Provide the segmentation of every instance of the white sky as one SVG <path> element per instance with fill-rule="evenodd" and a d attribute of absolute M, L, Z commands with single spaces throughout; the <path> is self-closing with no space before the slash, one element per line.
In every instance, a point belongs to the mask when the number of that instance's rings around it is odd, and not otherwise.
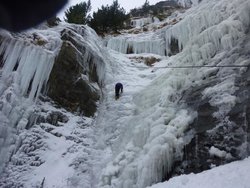
<path fill-rule="evenodd" d="M 123 7 L 127 12 L 130 10 L 134 8 L 137 8 L 141 6 L 145 3 L 145 0 L 118 0 L 118 2 L 122 8 Z M 97 11 L 98 8 L 101 8 L 102 5 L 111 5 L 113 2 L 113 0 L 91 0 L 91 4 L 92 8 L 91 12 Z M 64 11 L 69 7 L 78 3 L 85 1 L 87 2 L 87 0 L 69 0 L 69 2 L 65 7 L 58 15 L 61 18 L 65 17 L 64 16 Z M 163 1 L 161 0 L 149 0 L 149 4 L 152 5 L 157 3 L 158 2 Z"/>

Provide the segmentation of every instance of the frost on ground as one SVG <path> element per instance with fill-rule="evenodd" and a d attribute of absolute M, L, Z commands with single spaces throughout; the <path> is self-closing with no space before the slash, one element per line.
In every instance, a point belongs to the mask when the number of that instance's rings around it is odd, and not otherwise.
<path fill-rule="evenodd" d="M 238 89 L 235 85 L 235 80 L 246 71 L 245 67 L 233 69 L 212 67 L 208 68 L 202 66 L 212 66 L 249 65 L 249 59 L 248 52 L 242 49 L 249 45 L 248 31 L 250 22 L 249 18 L 250 2 L 241 0 L 229 1 L 215 1 L 202 1 L 199 6 L 189 9 L 180 17 L 184 18 L 173 26 L 162 28 L 161 32 L 141 34 L 137 40 L 137 35 L 130 35 L 120 36 L 110 40 L 108 47 L 123 53 L 129 53 L 131 48 L 133 53 L 154 53 L 162 55 L 165 49 L 167 55 L 171 53 L 171 42 L 174 37 L 178 42 L 178 49 L 180 53 L 161 62 L 160 66 L 171 67 L 194 66 L 198 67 L 189 69 L 181 68 L 165 69 L 164 73 L 160 73 L 153 81 L 139 92 L 134 93 L 132 102 L 135 104 L 135 112 L 131 118 L 126 121 L 126 130 L 114 151 L 118 150 L 119 152 L 103 171 L 101 186 L 106 187 L 113 187 L 142 188 L 167 179 L 168 174 L 171 172 L 174 162 L 183 159 L 183 147 L 189 143 L 193 136 L 193 132 L 189 130 L 193 120 L 197 117 L 197 113 L 187 106 L 182 98 L 190 88 L 204 85 L 211 83 L 202 93 L 202 98 L 208 99 L 210 105 L 218 109 L 213 115 L 218 121 L 218 126 L 225 125 L 230 111 L 236 104 L 236 98 L 235 93 Z M 155 65 L 156 75 L 161 70 L 156 68 L 159 65 Z M 212 80 L 214 74 L 217 78 L 213 83 Z M 229 120 L 227 125 L 230 126 Z"/>
<path fill-rule="evenodd" d="M 44 82 L 49 74 L 50 66 L 43 67 L 40 63 L 35 68 L 31 66 L 33 59 L 55 57 L 55 47 L 61 46 L 56 33 L 49 35 L 39 33 L 36 41 L 40 44 L 46 44 L 45 55 L 35 51 L 39 47 L 29 50 L 21 48 L 18 43 L 9 42 L 22 57 L 12 52 L 11 47 L 0 48 L 1 52 L 8 52 L 5 58 L 8 62 L 1 71 L 0 91 L 1 95 L 0 122 L 1 170 L 9 159 L 9 162 L 0 179 L 0 185 L 4 187 L 71 187 L 142 188 L 167 180 L 175 162 L 183 160 L 183 149 L 191 141 L 195 134 L 190 126 L 199 114 L 186 103 L 184 96 L 190 89 L 201 86 L 206 86 L 201 93 L 201 99 L 207 99 L 209 104 L 217 109 L 212 115 L 217 121 L 216 128 L 234 124 L 228 118 L 230 110 L 239 102 L 235 95 L 238 89 L 235 83 L 239 76 L 247 71 L 247 67 L 235 68 L 203 67 L 207 66 L 249 65 L 249 24 L 250 1 L 241 0 L 202 0 L 199 5 L 195 6 L 183 13 L 179 13 L 175 15 L 178 21 L 163 28 L 155 33 L 151 32 L 139 35 L 126 35 L 109 40 L 108 46 L 114 50 L 106 49 L 102 51 L 94 41 L 99 40 L 92 30 L 88 29 L 88 34 L 92 33 L 91 37 L 84 40 L 80 34 L 75 37 L 90 44 L 92 51 L 97 51 L 97 56 L 104 59 L 106 66 L 102 66 L 98 72 L 101 76 L 103 94 L 96 116 L 88 118 L 65 111 L 52 102 L 37 100 L 38 104 L 33 107 L 33 99 L 37 98 Z M 214 145 L 209 148 L 209 155 L 221 158 L 232 158 L 231 152 Z M 192 181 L 193 176 L 197 177 L 214 172 L 210 171 L 198 175 L 182 176 L 169 182 L 176 181 L 184 185 Z M 115 100 L 114 93 L 114 86 L 117 81 L 124 84 L 124 91 L 119 100 Z M 150 66 L 142 63 L 148 57 L 159 59 Z M 241 147 L 242 153 L 241 158 L 247 154 L 247 137 Z M 221 168 L 224 174 L 227 169 L 237 168 L 234 164 Z M 185 66 L 195 66 L 195 68 L 169 68 L 172 66 L 178 67 Z M 54 40 L 47 40 L 47 36 L 55 36 Z M 244 183 L 236 182 L 237 185 L 244 187 Z M 73 28 L 80 33 L 82 29 Z M 166 22 L 171 22 L 172 16 Z M 168 58 L 164 55 L 173 55 Z M 10 60 L 14 58 L 15 64 Z M 197 2 L 193 0 L 188 2 Z M 179 1 L 183 3 L 188 1 Z M 30 86 L 33 77 L 34 80 Z"/>
<path fill-rule="evenodd" d="M 241 161 L 234 162 L 229 164 L 214 168 L 210 170 L 197 174 L 182 175 L 171 179 L 168 182 L 162 183 L 157 184 L 150 187 L 151 188 L 164 188 L 168 187 L 175 188 L 201 188 L 199 187 L 208 188 L 220 188 L 224 187 L 231 188 L 245 188 L 249 187 L 249 181 L 250 177 L 249 173 L 250 167 L 250 158 L 248 158 Z"/>
<path fill-rule="evenodd" d="M 91 187 L 91 177 L 92 175 L 90 166 L 91 152 L 90 145 L 93 149 L 93 134 L 91 126 L 93 119 L 67 112 L 65 109 L 61 109 L 59 104 L 45 102 L 52 100 L 46 98 L 46 84 L 53 66 L 55 57 L 57 56 L 62 44 L 61 31 L 68 32 L 79 41 L 83 41 L 84 47 L 85 58 L 91 59 L 89 49 L 95 52 L 95 59 L 104 57 L 106 55 L 98 56 L 101 52 L 101 43 L 98 39 L 97 35 L 89 28 L 78 26 L 64 24 L 54 28 L 38 29 L 31 30 L 24 33 L 12 34 L 1 30 L 2 37 L 0 51 L 1 55 L 0 90 L 1 97 L 0 102 L 0 168 L 1 175 L 0 182 L 0 187 L 39 187 L 42 185 L 46 187 L 60 187 L 71 186 L 75 187 L 85 185 Z M 103 70 L 105 65 L 95 66 L 101 83 L 108 69 Z M 78 62 L 82 66 L 85 62 Z M 40 96 L 42 90 L 43 92 L 43 97 Z M 87 38 L 83 40 L 83 35 Z"/>
<path fill-rule="evenodd" d="M 16 135 L 24 129 L 27 122 L 33 102 L 37 99 L 45 83 L 48 79 L 51 69 L 52 69 L 54 60 L 60 47 L 60 40 L 58 40 L 59 34 L 54 31 L 41 31 L 39 35 L 44 36 L 48 34 L 46 42 L 41 46 L 37 44 L 32 45 L 29 41 L 37 41 L 32 37 L 37 36 L 34 31 L 33 36 L 29 34 L 12 35 L 2 30 L 0 35 L 5 37 L 1 40 L 0 55 L 1 53 L 0 88 L 0 155 L 0 171 L 2 171 L 6 161 L 8 161 L 15 149 L 15 143 L 19 139 Z M 19 41 L 20 37 L 23 39 Z"/>
<path fill-rule="evenodd" d="M 37 106 L 29 120 L 31 124 L 36 124 L 24 131 L 19 136 L 20 140 L 10 161 L 0 179 L 0 183 L 1 187 L 39 187 L 43 184 L 44 187 L 81 187 L 81 185 L 90 185 L 84 187 L 91 187 L 91 157 L 93 142 L 92 136 L 93 134 L 93 130 L 91 126 L 93 119 L 77 116 L 68 112 L 65 109 L 55 108 L 51 103 L 47 102 Z"/>

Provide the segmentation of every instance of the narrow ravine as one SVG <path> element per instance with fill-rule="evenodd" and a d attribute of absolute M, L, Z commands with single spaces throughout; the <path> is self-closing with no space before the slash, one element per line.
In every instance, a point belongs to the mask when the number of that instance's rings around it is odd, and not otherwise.
<path fill-rule="evenodd" d="M 152 72 L 153 68 L 146 65 L 142 62 L 141 63 L 137 62 L 131 60 L 128 55 L 121 54 L 110 50 L 111 57 L 114 64 L 116 64 L 116 72 L 114 72 L 113 79 L 105 88 L 104 98 L 98 110 L 98 114 L 94 124 L 94 131 L 96 144 L 95 146 L 96 152 L 93 157 L 93 174 L 95 174 L 93 181 L 93 187 L 100 187 L 105 180 L 103 179 L 102 174 L 106 167 L 108 163 L 112 162 L 117 155 L 124 149 L 129 140 L 126 140 L 127 134 L 132 134 L 133 130 L 133 124 L 134 118 L 136 114 L 136 106 L 134 102 L 134 96 L 140 96 L 143 89 L 152 82 L 152 80 L 158 76 L 155 72 Z M 117 100 L 115 100 L 115 84 L 120 81 L 124 86 L 122 96 Z M 141 54 L 140 57 L 144 57 Z M 159 58 L 161 56 L 155 56 Z"/>
<path fill-rule="evenodd" d="M 250 25 L 250 1 L 242 0 L 203 0 L 183 12 L 177 12 L 160 23 L 153 23 L 146 32 L 142 29 L 139 33 L 123 30 L 120 35 L 107 37 L 102 40 L 92 29 L 87 26 L 61 23 L 57 26 L 40 30 L 36 29 L 17 35 L 1 31 L 0 52 L 0 187 L 7 188 L 11 187 L 76 188 L 144 188 L 170 179 L 175 176 L 193 172 L 199 173 L 230 162 L 243 159 L 250 155 L 249 136 L 250 109 L 249 105 Z M 125 86 L 121 97 L 115 101 L 115 85 L 119 81 Z M 160 27 L 156 30 L 151 29 L 155 26 Z"/>

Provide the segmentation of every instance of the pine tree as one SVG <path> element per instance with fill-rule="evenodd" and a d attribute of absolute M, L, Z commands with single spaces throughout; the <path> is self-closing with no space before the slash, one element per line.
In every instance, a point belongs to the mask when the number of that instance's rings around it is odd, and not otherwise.
<path fill-rule="evenodd" d="M 142 7 L 143 14 L 148 14 L 150 9 L 150 6 L 148 0 L 146 0 Z"/>
<path fill-rule="evenodd" d="M 128 19 L 128 16 L 123 8 L 121 8 L 118 2 L 118 0 L 114 0 L 112 5 L 111 6 L 105 5 L 107 6 L 102 6 L 100 10 L 99 8 L 98 11 L 93 13 L 93 18 L 91 19 L 90 26 L 98 33 L 113 31 L 117 32 L 117 30 L 122 28 L 126 19 Z"/>
<path fill-rule="evenodd" d="M 90 19 L 90 15 L 88 13 L 90 12 L 91 8 L 91 4 L 90 0 L 87 1 L 89 2 L 82 2 L 73 6 L 69 7 L 70 8 L 66 10 L 65 13 L 66 18 L 64 20 L 69 23 L 82 24 L 86 24 Z"/>

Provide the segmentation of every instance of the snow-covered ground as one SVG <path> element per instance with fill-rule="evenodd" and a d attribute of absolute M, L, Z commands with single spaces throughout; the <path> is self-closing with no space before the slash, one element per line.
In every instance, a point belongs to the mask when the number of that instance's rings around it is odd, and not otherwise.
<path fill-rule="evenodd" d="M 219 121 L 227 118 L 227 115 L 234 106 L 236 102 L 236 98 L 234 94 L 237 89 L 235 82 L 236 78 L 244 72 L 247 68 L 225 69 L 219 69 L 216 67 L 202 67 L 207 65 L 214 66 L 249 65 L 248 52 L 242 52 L 246 54 L 245 58 L 237 49 L 242 48 L 249 45 L 248 32 L 250 22 L 249 18 L 250 2 L 241 0 L 230 1 L 226 0 L 222 1 L 204 1 L 198 6 L 192 8 L 179 17 L 183 18 L 178 23 L 164 28 L 160 32 L 137 35 L 124 35 L 110 40 L 107 46 L 126 54 L 130 49 L 135 53 L 154 53 L 162 55 L 165 49 L 167 55 L 171 45 L 171 39 L 174 38 L 178 41 L 178 47 L 181 53 L 162 61 L 162 66 L 191 66 L 200 66 L 200 68 L 190 69 L 165 69 L 163 74 L 155 79 L 141 91 L 133 96 L 133 103 L 136 105 L 135 112 L 126 125 L 127 129 L 118 143 L 115 149 L 119 151 L 117 156 L 110 162 L 104 170 L 102 176 L 102 182 L 101 186 L 105 187 L 142 188 L 161 181 L 170 170 L 175 161 L 182 159 L 184 146 L 189 143 L 192 137 L 193 132 L 186 132 L 189 126 L 197 116 L 196 112 L 189 108 L 183 103 L 179 102 L 185 90 L 194 87 L 201 86 L 209 81 L 211 73 L 221 77 L 215 85 L 208 86 L 202 93 L 202 98 L 209 98 L 210 105 L 219 108 L 218 112 L 213 114 Z"/>
<path fill-rule="evenodd" d="M 182 159 L 184 146 L 190 142 L 194 134 L 188 127 L 197 116 L 197 112 L 187 107 L 185 103 L 179 102 L 185 90 L 191 87 L 200 86 L 209 80 L 209 75 L 215 73 L 221 76 L 221 80 L 216 84 L 205 89 L 202 93 L 203 97 L 208 97 L 212 106 L 218 107 L 220 113 L 215 113 L 214 116 L 219 119 L 224 118 L 236 102 L 234 94 L 237 89 L 234 83 L 236 77 L 246 71 L 245 67 L 233 69 L 220 69 L 216 67 L 201 67 L 208 65 L 250 65 L 248 47 L 250 46 L 249 33 L 250 19 L 249 21 L 250 0 L 203 0 L 200 5 L 192 8 L 182 15 L 179 22 L 164 28 L 155 36 L 151 33 L 142 35 L 138 38 L 128 35 L 114 42 L 114 47 L 126 54 L 128 45 L 134 45 L 137 54 L 126 55 L 109 49 L 105 49 L 106 69 L 102 71 L 105 85 L 103 89 L 104 94 L 95 117 L 89 118 L 70 113 L 48 102 L 39 102 L 32 110 L 45 117 L 49 117 L 51 113 L 57 113 L 64 118 L 55 124 L 42 122 L 38 125 L 24 129 L 23 125 L 28 122 L 27 117 L 22 117 L 23 122 L 19 123 L 21 129 L 6 130 L 6 126 L 10 120 L 6 118 L 10 113 L 8 104 L 20 106 L 23 96 L 19 96 L 20 101 L 8 100 L 7 91 L 14 95 L 12 91 L 7 90 L 2 100 L 6 106 L 6 114 L 0 113 L 5 118 L 0 127 L 0 146 L 13 145 L 13 139 L 5 143 L 5 133 L 19 134 L 20 142 L 12 149 L 14 153 L 0 180 L 0 187 L 43 187 L 50 188 L 54 187 L 115 188 L 144 188 L 152 185 L 153 188 L 171 187 L 202 187 L 215 188 L 228 187 L 247 188 L 250 184 L 250 179 L 248 173 L 250 169 L 250 158 L 215 168 L 197 175 L 191 174 L 173 178 L 167 182 L 159 184 L 170 171 L 175 161 Z M 23 64 L 23 74 L 30 72 L 30 75 L 20 76 L 25 84 L 22 92 L 14 91 L 20 95 L 26 92 L 35 70 L 29 70 L 32 60 L 25 57 L 11 56 Z M 171 36 L 179 41 L 178 49 L 182 52 L 172 57 L 160 56 L 165 55 L 170 46 Z M 4 67 L 0 90 L 4 91 L 8 86 L 3 79 L 5 75 L 13 70 L 15 65 L 11 63 L 11 58 L 7 58 L 10 62 Z M 114 88 L 116 82 L 121 82 L 125 88 L 119 100 L 115 100 Z M 152 67 L 147 67 L 142 61 L 152 56 L 160 60 Z M 218 157 L 228 156 L 230 155 L 212 146 L 209 153 Z M 202 66 L 196 69 L 183 69 L 161 68 L 168 66 Z M 39 82 L 37 81 L 30 98 L 34 99 Z M 30 49 L 26 53 L 36 57 L 36 49 Z M 93 35 L 93 40 L 88 38 L 87 42 L 91 43 L 98 39 Z M 5 157 L 6 150 L 2 149 L 1 155 Z M 126 44 L 124 38 L 133 41 Z M 16 50 L 23 50 L 20 46 L 16 45 Z M 46 73 L 42 82 L 48 78 Z M 57 42 L 60 37 L 54 35 Z M 243 47 L 246 50 L 237 50 Z M 100 53 L 99 48 L 94 49 Z M 38 71 L 40 77 L 42 72 Z M 35 67 L 38 70 L 45 70 Z"/>
<path fill-rule="evenodd" d="M 249 188 L 250 184 L 250 176 L 249 172 L 250 168 L 250 158 L 248 158 L 241 161 L 232 162 L 232 163 L 214 168 L 210 170 L 202 172 L 198 174 L 180 175 L 182 176 L 175 177 L 164 183 L 160 183 L 152 186 L 149 188 L 170 188 L 168 187 L 175 188 L 201 188 L 199 187 L 206 188 L 224 188 L 222 187 L 231 188 Z"/>
<path fill-rule="evenodd" d="M 100 154 L 101 158 L 104 158 L 99 160 L 104 161 L 101 167 L 96 173 L 100 174 L 101 170 L 105 167 L 107 162 L 109 162 L 120 152 L 121 152 L 128 140 L 127 134 L 132 134 L 134 127 L 134 118 L 137 112 L 136 105 L 133 98 L 137 96 L 141 97 L 144 88 L 154 79 L 159 75 L 154 72 L 152 72 L 152 68 L 147 67 L 144 63 L 133 62 L 128 58 L 123 55 L 113 51 L 111 54 L 114 61 L 118 63 L 117 67 L 113 82 L 107 85 L 105 89 L 107 94 L 102 104 L 99 109 L 99 113 L 95 123 L 96 129 L 96 133 L 97 143 L 96 147 L 100 149 L 105 151 L 104 153 L 109 155 L 105 156 L 102 154 Z M 117 82 L 121 82 L 124 87 L 124 91 L 121 96 L 120 99 L 116 100 L 115 99 L 114 87 Z M 149 54 L 144 55 L 145 57 L 150 56 Z M 155 55 L 152 55 L 151 56 L 159 57 Z"/>

